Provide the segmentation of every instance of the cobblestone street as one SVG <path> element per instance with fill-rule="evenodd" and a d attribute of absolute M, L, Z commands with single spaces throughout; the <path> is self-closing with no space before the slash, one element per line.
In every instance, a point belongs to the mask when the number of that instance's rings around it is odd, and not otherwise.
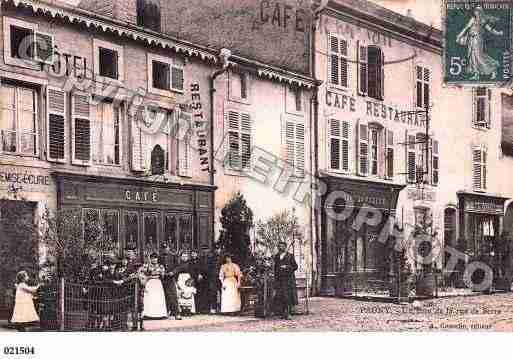
<path fill-rule="evenodd" d="M 277 319 L 263 320 L 247 317 L 196 316 L 179 321 L 160 321 L 146 322 L 146 330 L 185 331 L 233 331 L 237 332 L 274 331 L 457 331 L 513 331 L 513 294 L 497 294 L 466 297 L 459 297 L 429 300 L 403 305 L 331 298 L 312 298 L 310 304 L 310 314 L 294 316 L 294 320 L 289 321 Z"/>

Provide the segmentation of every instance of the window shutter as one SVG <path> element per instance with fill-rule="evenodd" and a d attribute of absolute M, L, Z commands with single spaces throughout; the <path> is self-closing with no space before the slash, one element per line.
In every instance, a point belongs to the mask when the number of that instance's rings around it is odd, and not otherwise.
<path fill-rule="evenodd" d="M 54 63 L 54 37 L 53 35 L 36 31 L 34 34 L 35 43 L 34 46 L 34 59 L 39 62 L 44 64 L 53 65 Z"/>
<path fill-rule="evenodd" d="M 474 189 L 479 190 L 483 189 L 482 182 L 482 152 L 480 148 L 478 149 L 474 149 L 473 152 L 473 185 Z"/>
<path fill-rule="evenodd" d="M 409 135 L 406 131 L 406 137 L 407 159 L 406 161 L 407 165 L 407 183 L 415 183 L 416 181 L 416 137 L 413 135 Z"/>
<path fill-rule="evenodd" d="M 439 181 L 439 144 L 437 140 L 432 140 L 432 164 L 431 168 L 432 174 L 432 183 L 434 186 L 438 185 Z"/>
<path fill-rule="evenodd" d="M 239 138 L 240 124 L 239 113 L 232 111 L 228 111 L 225 119 L 226 123 L 227 133 L 227 139 L 225 140 L 226 148 L 225 154 L 226 152 L 225 162 L 231 170 L 240 170 L 240 151 Z"/>
<path fill-rule="evenodd" d="M 482 165 L 481 169 L 482 175 L 482 189 L 485 190 L 486 190 L 487 186 L 487 154 L 486 150 L 483 149 L 482 152 Z"/>
<path fill-rule="evenodd" d="M 424 81 L 423 87 L 423 96 L 424 108 L 426 108 L 430 106 L 430 80 L 431 76 L 430 71 L 428 68 L 424 68 L 424 73 L 423 77 Z"/>
<path fill-rule="evenodd" d="M 342 121 L 342 131 L 341 136 L 342 134 L 341 144 L 342 170 L 347 171 L 349 171 L 349 151 L 350 147 L 349 143 L 350 135 L 350 127 L 349 122 L 345 121 Z"/>
<path fill-rule="evenodd" d="M 368 67 L 367 74 L 368 88 L 368 95 L 373 98 L 381 98 L 379 93 L 381 88 L 380 80 L 381 72 L 380 66 L 381 58 L 381 54 L 380 49 L 374 46 L 372 46 L 367 48 L 367 55 Z"/>
<path fill-rule="evenodd" d="M 416 107 L 419 108 L 424 108 L 423 103 L 423 84 L 422 80 L 423 76 L 423 68 L 420 66 L 416 66 Z"/>
<path fill-rule="evenodd" d="M 362 176 L 367 176 L 369 172 L 369 148 L 368 133 L 368 129 L 367 125 L 359 123 L 358 126 L 358 174 Z"/>
<path fill-rule="evenodd" d="M 492 91 L 491 89 L 487 89 L 487 115 L 487 119 L 486 124 L 487 122 L 487 128 L 491 128 L 491 111 Z"/>
<path fill-rule="evenodd" d="M 329 142 L 330 152 L 330 168 L 334 170 L 341 170 L 340 162 L 341 158 L 340 158 L 342 142 L 341 144 L 341 131 L 340 120 L 331 118 L 329 122 L 329 134 L 330 138 Z"/>
<path fill-rule="evenodd" d="M 184 71 L 182 67 L 174 66 L 172 66 L 171 71 L 171 85 L 173 89 L 179 91 L 183 91 L 184 87 Z"/>
<path fill-rule="evenodd" d="M 191 159 L 191 131 L 192 117 L 190 113 L 179 111 L 179 119 L 178 124 L 179 128 L 178 143 L 178 175 L 185 177 L 191 177 L 191 166 L 192 168 Z"/>
<path fill-rule="evenodd" d="M 247 169 L 251 164 L 251 155 L 252 137 L 251 139 L 252 133 L 252 125 L 250 115 L 242 112 L 240 116 L 241 120 L 241 159 L 242 169 Z"/>
<path fill-rule="evenodd" d="M 295 144 L 295 123 L 291 121 L 285 121 L 285 126 L 284 130 L 285 134 L 285 139 L 286 151 L 287 161 L 291 166 L 295 166 L 295 149 L 296 151 Z"/>
<path fill-rule="evenodd" d="M 81 165 L 90 165 L 91 160 L 92 134 L 92 129 L 90 117 L 90 95 L 86 94 L 74 93 L 72 97 L 72 112 L 73 134 L 73 163 Z"/>
<path fill-rule="evenodd" d="M 66 129 L 66 93 L 57 88 L 47 87 L 47 157 L 48 161 L 59 162 L 65 160 L 66 156 L 66 135 L 65 137 Z"/>
<path fill-rule="evenodd" d="M 331 83 L 335 85 L 339 85 L 340 83 L 339 78 L 340 80 L 339 55 L 338 57 L 339 49 L 339 42 L 337 37 L 329 35 L 330 47 L 330 57 L 329 55 L 330 62 L 330 79 Z"/>
<path fill-rule="evenodd" d="M 295 142 L 296 147 L 295 170 L 295 175 L 298 177 L 303 177 L 305 168 L 305 125 L 302 123 L 295 123 L 296 131 L 295 135 L 296 139 L 296 144 Z"/>
<path fill-rule="evenodd" d="M 491 91 L 486 88 L 480 87 L 473 90 L 474 116 L 473 115 L 474 123 L 473 121 L 474 126 L 481 127 L 489 127 L 490 111 L 490 107 Z"/>
<path fill-rule="evenodd" d="M 394 176 L 394 135 L 393 131 L 389 130 L 384 130 L 386 134 L 386 151 L 385 158 L 386 176 L 387 178 L 392 179 Z"/>
<path fill-rule="evenodd" d="M 358 69 L 358 84 L 359 94 L 363 95 L 367 95 L 368 91 L 368 54 L 367 47 L 362 44 L 358 40 L 357 45 Z"/>
<path fill-rule="evenodd" d="M 348 87 L 349 78 L 348 63 L 347 57 L 348 55 L 348 44 L 346 40 L 342 39 L 340 39 L 340 82 L 341 86 L 346 87 Z"/>

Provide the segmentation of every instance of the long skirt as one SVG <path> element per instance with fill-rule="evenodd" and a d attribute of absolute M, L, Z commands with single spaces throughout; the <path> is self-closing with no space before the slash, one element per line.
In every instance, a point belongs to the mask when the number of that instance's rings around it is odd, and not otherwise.
<path fill-rule="evenodd" d="M 13 314 L 11 319 L 11 323 L 30 323 L 39 321 L 39 317 L 35 309 L 34 304 L 30 296 L 28 299 L 24 298 L 21 300 L 15 302 Z"/>
<path fill-rule="evenodd" d="M 155 319 L 159 319 L 167 317 L 167 313 L 165 295 L 162 283 L 160 279 L 149 279 L 146 285 L 144 295 L 143 313 L 143 317 L 151 318 Z"/>
<path fill-rule="evenodd" d="M 239 291 L 237 287 L 237 280 L 234 278 L 226 278 L 223 282 L 223 287 L 221 293 L 221 313 L 230 313 L 239 312 L 241 309 L 241 299 Z"/>

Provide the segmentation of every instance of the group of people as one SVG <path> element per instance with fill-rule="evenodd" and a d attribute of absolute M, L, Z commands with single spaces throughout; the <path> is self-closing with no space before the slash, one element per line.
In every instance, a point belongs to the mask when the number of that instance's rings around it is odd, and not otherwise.
<path fill-rule="evenodd" d="M 87 328 L 92 329 L 110 328 L 117 322 L 123 330 L 128 324 L 128 315 L 130 315 L 134 330 L 139 324 L 142 329 L 142 319 L 160 319 L 172 317 L 178 320 L 196 313 L 214 313 L 235 314 L 241 310 L 241 300 L 240 289 L 242 281 L 242 271 L 229 255 L 224 255 L 220 261 L 219 251 L 213 251 L 207 256 L 200 259 L 196 252 L 183 252 L 178 260 L 168 247 L 164 246 L 161 254 L 152 253 L 145 264 L 138 263 L 135 254 L 129 252 L 120 259 L 109 257 L 103 259 L 101 263 L 94 263 L 89 270 L 81 293 L 86 299 L 89 314 Z M 291 308 L 298 303 L 294 272 L 298 267 L 293 255 L 287 252 L 285 243 L 280 243 L 278 252 L 275 257 L 275 295 L 274 299 L 275 311 L 283 318 L 290 318 Z M 27 323 L 39 322 L 39 317 L 32 300 L 42 285 L 30 286 L 28 272 L 20 271 L 17 276 L 15 305 L 11 321 L 22 331 Z M 137 300 L 133 294 L 133 288 L 140 288 Z M 129 287 L 137 282 L 141 285 Z M 134 299 L 139 303 L 136 307 Z"/>

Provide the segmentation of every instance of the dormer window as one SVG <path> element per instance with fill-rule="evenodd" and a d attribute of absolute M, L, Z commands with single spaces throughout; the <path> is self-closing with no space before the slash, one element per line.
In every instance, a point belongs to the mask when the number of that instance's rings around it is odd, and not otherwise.
<path fill-rule="evenodd" d="M 157 0 L 137 0 L 137 25 L 143 27 L 150 29 L 157 32 L 161 32 L 161 11 L 159 3 Z"/>

